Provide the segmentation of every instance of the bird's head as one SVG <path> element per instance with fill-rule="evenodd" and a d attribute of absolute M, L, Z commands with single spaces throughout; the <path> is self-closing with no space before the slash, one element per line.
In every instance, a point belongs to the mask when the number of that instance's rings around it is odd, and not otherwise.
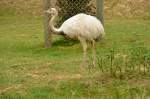
<path fill-rule="evenodd" d="M 45 11 L 45 12 L 52 15 L 58 15 L 58 10 L 57 12 L 56 8 L 51 8 Z"/>

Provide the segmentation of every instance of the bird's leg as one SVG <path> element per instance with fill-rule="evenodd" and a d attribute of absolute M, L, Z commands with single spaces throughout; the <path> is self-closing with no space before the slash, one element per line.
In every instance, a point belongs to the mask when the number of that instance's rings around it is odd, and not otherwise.
<path fill-rule="evenodd" d="M 92 43 L 93 55 L 93 66 L 96 67 L 96 44 L 95 46 L 96 43 L 93 39 Z"/>
<path fill-rule="evenodd" d="M 81 38 L 79 38 L 80 41 L 83 48 L 83 64 L 84 66 L 87 65 L 87 60 L 88 62 L 87 55 L 87 43 L 85 39 Z"/>

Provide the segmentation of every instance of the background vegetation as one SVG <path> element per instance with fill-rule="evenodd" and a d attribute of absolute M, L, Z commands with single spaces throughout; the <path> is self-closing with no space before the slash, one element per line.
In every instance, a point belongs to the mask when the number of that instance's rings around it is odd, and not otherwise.
<path fill-rule="evenodd" d="M 105 0 L 105 18 L 121 17 L 122 18 L 142 18 L 146 19 L 150 17 L 150 1 L 148 0 Z M 41 15 L 42 13 L 42 0 L 10 0 L 1 0 L 0 3 L 1 8 L 0 10 L 6 11 L 11 13 L 20 14 L 27 14 L 25 13 L 36 15 Z M 95 6 L 96 0 L 91 0 L 90 4 L 89 4 L 95 12 Z M 54 6 L 56 2 L 56 0 L 50 0 L 52 1 L 52 5 Z M 15 9 L 15 12 L 12 12 L 12 10 L 14 11 Z M 8 10 L 5 10 L 6 9 Z"/>

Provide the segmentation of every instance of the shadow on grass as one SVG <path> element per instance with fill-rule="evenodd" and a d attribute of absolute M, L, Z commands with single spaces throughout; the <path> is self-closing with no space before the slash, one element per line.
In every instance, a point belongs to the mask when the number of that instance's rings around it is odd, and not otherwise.
<path fill-rule="evenodd" d="M 68 39 L 64 38 L 60 38 L 62 39 L 59 39 L 53 42 L 53 46 L 71 46 L 79 43 L 79 41 L 77 40 Z"/>

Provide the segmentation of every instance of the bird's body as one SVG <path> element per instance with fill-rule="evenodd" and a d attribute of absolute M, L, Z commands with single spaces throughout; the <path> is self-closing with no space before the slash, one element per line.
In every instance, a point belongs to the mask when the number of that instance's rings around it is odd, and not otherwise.
<path fill-rule="evenodd" d="M 81 13 L 74 16 L 70 18 L 63 23 L 59 29 L 58 27 L 58 29 L 54 27 L 55 18 L 57 17 L 58 13 L 56 9 L 54 8 L 49 9 L 51 10 L 46 11 L 46 12 L 51 14 L 52 16 L 52 17 L 49 24 L 50 24 L 50 27 L 52 31 L 56 34 L 60 35 L 64 35 L 70 38 L 74 39 L 78 39 L 81 43 L 83 47 L 83 52 L 84 52 L 83 56 L 84 62 L 85 64 L 87 60 L 87 54 L 86 56 L 87 50 L 87 43 L 90 42 L 92 43 L 93 53 L 93 64 L 95 67 L 96 59 L 96 53 L 95 49 L 96 49 L 95 43 L 96 41 L 101 39 L 103 38 L 105 34 L 103 26 L 101 23 L 96 17 L 89 15 Z"/>
<path fill-rule="evenodd" d="M 102 38 L 103 35 L 104 37 L 104 30 L 102 25 L 99 20 L 95 17 L 90 15 L 82 14 L 83 13 L 79 14 L 78 14 L 70 18 L 63 23 L 60 28 L 61 31 L 70 38 L 74 39 L 78 39 L 79 36 L 87 40 L 88 41 L 97 40 Z"/>

